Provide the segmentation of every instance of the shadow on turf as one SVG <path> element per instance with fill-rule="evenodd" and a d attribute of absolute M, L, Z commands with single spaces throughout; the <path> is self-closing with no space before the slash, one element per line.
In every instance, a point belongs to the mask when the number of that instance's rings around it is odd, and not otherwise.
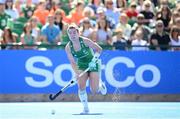
<path fill-rule="evenodd" d="M 103 113 L 91 113 L 83 114 L 79 113 L 81 114 L 71 114 L 74 115 L 103 115 Z"/>

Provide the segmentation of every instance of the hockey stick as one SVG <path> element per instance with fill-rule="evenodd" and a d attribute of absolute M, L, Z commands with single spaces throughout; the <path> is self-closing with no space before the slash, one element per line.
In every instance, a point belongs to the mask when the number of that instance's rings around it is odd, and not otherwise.
<path fill-rule="evenodd" d="M 60 91 L 53 95 L 54 94 L 50 94 L 49 96 L 49 99 L 52 100 L 56 99 L 56 97 L 57 97 L 63 92 L 71 86 L 76 83 L 79 79 L 75 80 L 77 81 L 72 80 L 69 82 L 68 83 L 65 87 L 63 87 Z M 78 77 L 80 77 L 84 75 L 89 69 L 89 66 L 88 68 L 78 75 Z"/>

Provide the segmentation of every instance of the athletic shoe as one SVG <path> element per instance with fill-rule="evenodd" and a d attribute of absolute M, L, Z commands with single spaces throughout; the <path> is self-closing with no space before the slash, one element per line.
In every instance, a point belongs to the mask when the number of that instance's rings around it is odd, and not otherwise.
<path fill-rule="evenodd" d="M 89 112 L 89 108 L 88 107 L 84 107 L 84 108 L 83 112 L 79 113 L 82 115 L 84 114 L 88 114 Z"/>
<path fill-rule="evenodd" d="M 99 91 L 100 91 L 102 95 L 106 95 L 107 94 L 107 90 L 106 86 L 104 82 L 102 82 L 99 87 Z"/>

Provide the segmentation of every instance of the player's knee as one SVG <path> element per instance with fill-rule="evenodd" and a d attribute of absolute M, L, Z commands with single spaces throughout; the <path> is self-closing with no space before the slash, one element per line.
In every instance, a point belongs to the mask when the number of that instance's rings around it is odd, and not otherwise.
<path fill-rule="evenodd" d="M 84 90 L 86 87 L 86 85 L 84 84 L 78 84 L 79 91 L 80 90 Z"/>

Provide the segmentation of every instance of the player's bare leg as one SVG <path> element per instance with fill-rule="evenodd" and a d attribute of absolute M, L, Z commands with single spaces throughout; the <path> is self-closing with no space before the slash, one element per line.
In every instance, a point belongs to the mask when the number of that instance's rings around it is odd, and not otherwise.
<path fill-rule="evenodd" d="M 101 80 L 98 72 L 91 72 L 90 75 L 90 80 L 91 92 L 94 94 L 98 92 L 101 92 L 102 95 L 105 95 L 107 92 L 106 86 L 105 85 Z"/>
<path fill-rule="evenodd" d="M 90 82 L 90 86 L 91 92 L 92 94 L 96 94 L 98 92 L 99 86 L 99 76 L 98 72 L 91 72 L 89 78 Z"/>

